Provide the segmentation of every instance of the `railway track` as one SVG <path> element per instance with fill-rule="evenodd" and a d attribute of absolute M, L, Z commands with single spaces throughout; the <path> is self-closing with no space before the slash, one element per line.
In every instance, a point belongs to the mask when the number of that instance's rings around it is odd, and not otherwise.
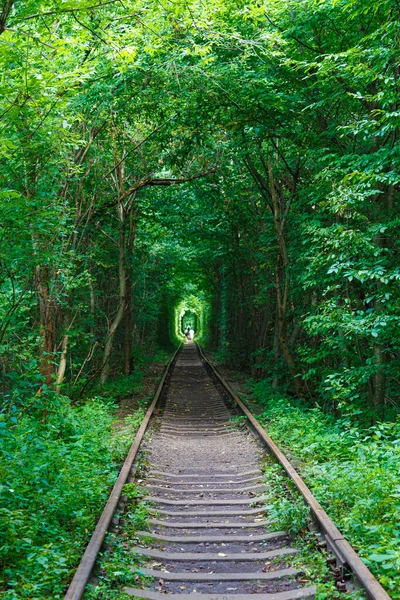
<path fill-rule="evenodd" d="M 162 402 L 160 424 L 153 428 L 151 438 L 144 443 L 149 463 L 145 480 L 141 483 L 146 495 L 145 500 L 151 507 L 147 531 L 136 532 L 138 543 L 130 551 L 148 560 L 151 566 L 140 568 L 140 574 L 153 578 L 147 589 L 127 587 L 123 590 L 128 596 L 151 600 L 165 600 L 166 595 L 182 600 L 293 600 L 315 598 L 316 588 L 306 583 L 301 569 L 291 566 L 291 560 L 298 551 L 287 532 L 274 530 L 270 525 L 265 507 L 268 485 L 265 481 L 262 464 L 267 446 L 284 468 L 309 505 L 320 535 L 320 543 L 333 553 L 331 561 L 339 588 L 343 591 L 354 585 L 365 589 L 367 599 L 376 600 L 391 600 L 338 531 L 292 467 L 218 373 L 205 363 L 205 358 L 192 342 L 185 345 L 179 354 L 169 380 L 167 393 Z M 121 491 L 165 382 L 164 376 L 118 481 L 67 594 L 64 600 L 79 600 L 82 596 Z M 232 424 L 233 409 L 224 397 L 225 392 L 229 393 L 238 407 L 248 417 L 249 427 L 244 429 Z"/>

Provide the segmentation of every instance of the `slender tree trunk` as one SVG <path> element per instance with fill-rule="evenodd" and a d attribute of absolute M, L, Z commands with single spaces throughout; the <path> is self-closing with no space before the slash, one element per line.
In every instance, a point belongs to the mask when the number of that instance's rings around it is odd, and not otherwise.
<path fill-rule="evenodd" d="M 39 364 L 39 368 L 40 374 L 44 377 L 46 385 L 51 388 L 53 385 L 53 366 L 52 361 L 54 333 L 54 306 L 53 299 L 50 292 L 50 272 L 48 267 L 44 266 L 37 266 L 36 271 L 37 287 L 39 295 L 40 331 Z"/>
<path fill-rule="evenodd" d="M 377 371 L 373 378 L 373 403 L 372 408 L 375 410 L 384 405 L 386 389 L 386 375 L 384 370 L 385 358 L 384 346 L 378 340 L 374 345 L 373 349 L 374 361 Z M 380 301 L 376 299 L 375 306 L 375 311 L 377 315 L 382 312 L 382 306 Z M 380 293 L 382 284 L 378 281 L 377 290 L 378 294 Z"/>
<path fill-rule="evenodd" d="M 127 215 L 131 212 L 126 203 L 130 201 L 125 193 L 124 170 L 124 162 L 117 156 L 115 156 L 115 173 L 116 177 L 115 182 L 118 192 L 118 199 L 119 238 L 118 242 L 119 250 L 118 272 L 119 280 L 119 300 L 117 312 L 109 328 L 106 338 L 100 379 L 102 384 L 106 383 L 108 379 L 110 371 L 110 361 L 115 335 L 124 317 L 126 308 L 127 290 L 126 247 L 126 229 Z"/>
<path fill-rule="evenodd" d="M 302 327 L 300 323 L 296 323 L 294 326 L 292 333 L 289 340 L 289 346 L 293 347 L 296 345 L 298 338 L 299 338 L 302 331 Z"/>
<path fill-rule="evenodd" d="M 267 338 L 270 325 L 271 316 L 269 306 L 266 306 L 263 311 L 262 317 L 260 319 L 260 323 L 259 331 L 260 331 L 258 339 L 258 349 L 263 349 L 266 345 Z"/>
<path fill-rule="evenodd" d="M 132 260 L 137 221 L 134 207 L 132 207 L 129 216 L 129 232 L 127 246 L 127 262 L 126 285 L 126 295 L 124 321 L 124 371 L 125 375 L 129 375 L 132 373 L 134 365 L 133 364 L 132 352 L 133 342 L 133 299 L 132 288 L 133 284 L 132 277 Z"/>
<path fill-rule="evenodd" d="M 5 0 L 1 9 L 0 16 L 0 35 L 5 31 L 7 20 L 11 11 L 12 8 L 15 2 L 15 0 Z"/>
<path fill-rule="evenodd" d="M 375 409 L 383 405 L 385 401 L 386 383 L 386 375 L 383 370 L 385 362 L 385 356 L 383 346 L 379 343 L 374 344 L 374 353 L 375 365 L 379 370 L 376 374 L 374 378 L 374 399 Z"/>
<path fill-rule="evenodd" d="M 56 382 L 56 392 L 59 394 L 61 391 L 61 385 L 63 382 L 65 374 L 67 363 L 67 359 L 69 339 L 69 334 L 65 333 L 63 336 L 61 346 L 61 352 L 59 365 L 57 373 Z"/>
<path fill-rule="evenodd" d="M 93 337 L 95 334 L 95 310 L 96 306 L 95 299 L 95 295 L 93 283 L 92 279 L 89 276 L 89 280 L 90 302 L 90 314 L 91 318 L 90 327 L 90 332 Z"/>
<path fill-rule="evenodd" d="M 276 369 L 278 366 L 278 362 L 280 353 L 279 332 L 279 316 L 278 311 L 276 306 L 275 325 L 274 329 L 273 348 L 273 353 L 275 365 Z M 279 383 L 279 379 L 277 375 L 275 375 L 272 381 L 272 388 L 274 389 L 278 387 Z"/>
<path fill-rule="evenodd" d="M 69 341 L 69 331 L 71 327 L 73 322 L 72 311 L 72 295 L 69 296 L 68 306 L 65 313 L 63 333 L 61 343 L 61 352 L 60 357 L 59 364 L 56 377 L 56 392 L 59 393 L 61 392 L 61 386 L 64 380 L 67 364 Z"/>
<path fill-rule="evenodd" d="M 278 328 L 278 336 L 282 353 L 287 365 L 294 384 L 297 396 L 301 396 L 302 392 L 302 386 L 298 376 L 295 361 L 288 344 L 287 327 L 287 316 L 286 318 L 287 308 L 288 282 L 283 280 L 285 277 L 281 262 L 281 256 L 278 251 L 277 259 L 276 278 L 277 300 Z"/>
<path fill-rule="evenodd" d="M 108 379 L 110 371 L 110 360 L 115 334 L 124 316 L 126 296 L 126 276 L 125 253 L 125 222 L 124 209 L 121 204 L 119 208 L 120 212 L 119 248 L 119 263 L 118 267 L 119 279 L 119 303 L 117 312 L 114 319 L 111 324 L 107 335 L 104 350 L 102 371 L 101 372 L 101 383 L 105 384 Z"/>
<path fill-rule="evenodd" d="M 278 247 L 276 262 L 276 297 L 278 321 L 278 336 L 282 353 L 287 365 L 292 378 L 297 396 L 302 396 L 302 384 L 297 372 L 294 358 L 288 344 L 287 327 L 287 311 L 289 284 L 286 268 L 288 263 L 288 255 L 284 230 L 286 217 L 281 214 L 281 208 L 272 169 L 271 160 L 268 163 L 268 173 L 272 202 L 274 225 Z"/>
<path fill-rule="evenodd" d="M 132 276 L 130 272 L 127 273 L 126 288 L 126 297 L 124 317 L 124 372 L 128 377 L 132 372 L 133 368 L 132 353 L 132 283 Z"/>

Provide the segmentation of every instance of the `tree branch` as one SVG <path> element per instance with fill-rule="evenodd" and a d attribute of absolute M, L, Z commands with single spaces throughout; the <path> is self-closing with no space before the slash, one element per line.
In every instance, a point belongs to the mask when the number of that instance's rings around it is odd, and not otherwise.
<path fill-rule="evenodd" d="M 120 0 L 107 0 L 109 1 L 99 3 L 94 5 L 87 6 L 68 9 L 67 8 L 63 9 L 50 11 L 39 13 L 18 19 L 19 20 L 28 20 L 37 18 L 45 16 L 58 15 L 64 13 L 71 13 L 91 10 L 98 7 L 101 7 L 118 2 Z"/>
<path fill-rule="evenodd" d="M 216 172 L 217 168 L 216 167 L 210 170 L 202 172 L 195 175 L 190 176 L 182 178 L 148 178 L 138 183 L 134 186 L 125 192 L 119 199 L 122 200 L 129 196 L 140 189 L 145 187 L 156 186 L 166 186 L 177 185 L 189 182 L 207 176 Z"/>
<path fill-rule="evenodd" d="M 5 31 L 6 27 L 6 23 L 11 10 L 14 4 L 15 0 L 5 0 L 3 4 L 2 9 L 0 15 L 0 35 Z"/>
<path fill-rule="evenodd" d="M 288 34 L 288 35 L 302 46 L 318 54 L 322 54 L 322 52 L 318 49 L 308 45 L 300 40 L 295 36 L 289 33 L 282 28 L 271 20 L 266 11 L 264 13 L 269 23 L 279 31 L 284 34 Z"/>

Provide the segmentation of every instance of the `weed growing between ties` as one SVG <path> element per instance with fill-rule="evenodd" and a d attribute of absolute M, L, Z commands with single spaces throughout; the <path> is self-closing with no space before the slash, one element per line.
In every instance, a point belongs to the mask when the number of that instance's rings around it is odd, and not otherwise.
<path fill-rule="evenodd" d="M 346 597 L 346 600 L 365 600 L 366 597 L 363 591 L 359 590 L 344 594 L 338 591 L 335 586 L 332 573 L 326 563 L 327 554 L 323 551 L 316 550 L 315 543 L 315 536 L 311 533 L 304 533 L 299 536 L 295 536 L 294 543 L 301 551 L 290 560 L 290 565 L 294 567 L 302 569 L 304 574 L 300 579 L 305 582 L 310 582 L 317 586 L 316 600 L 342 600 Z"/>
<path fill-rule="evenodd" d="M 124 486 L 123 494 L 128 498 L 128 503 L 125 509 L 118 512 L 117 516 L 119 520 L 118 526 L 106 536 L 105 549 L 99 556 L 96 569 L 96 578 L 94 583 L 88 585 L 84 596 L 85 600 L 122 600 L 130 597 L 122 591 L 124 587 L 146 587 L 153 579 L 140 573 L 140 568 L 146 559 L 139 555 L 132 552 L 132 547 L 137 545 L 138 541 L 136 535 L 138 531 L 146 531 L 148 527 L 147 519 L 149 515 L 148 510 L 151 504 L 143 500 L 144 491 L 134 483 L 129 483 Z M 144 465 L 140 462 L 138 469 Z M 139 543 L 143 543 L 142 537 Z"/>
<path fill-rule="evenodd" d="M 264 381 L 252 384 L 252 395 L 265 409 L 258 419 L 282 450 L 296 457 L 296 466 L 309 487 L 345 536 L 393 599 L 400 599 L 400 485 L 400 421 L 393 423 L 379 423 L 368 429 L 364 429 L 345 420 L 335 420 L 317 408 L 307 409 L 298 402 L 272 393 Z M 267 468 L 268 482 L 275 481 L 272 488 L 274 495 L 283 489 L 291 492 L 276 500 L 272 498 L 269 505 L 270 517 L 277 526 L 296 532 L 304 528 L 306 517 L 301 498 L 290 489 L 290 482 L 275 464 Z M 320 598 L 332 598 L 328 595 Z"/>
<path fill-rule="evenodd" d="M 85 399 L 85 403 L 79 406 L 73 405 L 68 397 L 53 394 L 45 418 L 38 418 L 38 411 L 22 412 L 10 420 L 0 415 L 0 492 L 1 498 L 0 521 L 0 562 L 2 566 L 0 578 L 0 597 L 4 600 L 42 600 L 46 598 L 57 600 L 64 596 L 66 583 L 70 580 L 93 530 L 134 436 L 143 419 L 148 398 L 140 400 L 133 414 L 115 422 L 116 399 L 139 392 L 142 386 L 142 374 L 108 384 L 104 395 Z"/>
<path fill-rule="evenodd" d="M 305 585 L 315 585 L 317 589 L 316 600 L 332 600 L 344 597 L 336 589 L 332 573 L 326 562 L 327 552 L 316 549 L 316 536 L 308 530 L 308 524 L 310 516 L 309 511 L 301 496 L 291 481 L 285 474 L 281 466 L 268 457 L 264 464 L 266 482 L 269 488 L 266 494 L 267 498 L 265 507 L 268 520 L 274 530 L 286 530 L 292 535 L 291 545 L 299 549 L 298 553 L 291 556 L 285 557 L 285 564 L 302 570 L 303 574 L 299 579 Z M 345 596 L 351 600 L 358 600 L 365 597 L 361 592 L 354 592 Z M 280 564 L 282 558 L 275 558 L 270 562 Z"/>

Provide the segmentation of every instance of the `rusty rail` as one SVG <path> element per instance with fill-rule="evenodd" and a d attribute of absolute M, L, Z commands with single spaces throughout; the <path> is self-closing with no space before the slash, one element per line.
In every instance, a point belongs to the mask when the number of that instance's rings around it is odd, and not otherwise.
<path fill-rule="evenodd" d="M 103 511 L 84 553 L 65 596 L 63 600 L 81 600 L 98 555 L 121 496 L 122 490 L 134 462 L 150 420 L 153 414 L 160 397 L 167 376 L 178 352 L 181 346 L 180 345 L 167 365 L 152 401 L 138 430 Z"/>
<path fill-rule="evenodd" d="M 214 374 L 247 418 L 253 429 L 271 453 L 278 461 L 303 497 L 304 500 L 309 507 L 315 523 L 322 534 L 330 551 L 335 555 L 337 564 L 344 573 L 351 573 L 356 585 L 366 591 L 368 600 L 391 600 L 390 597 L 366 566 L 352 547 L 346 540 L 314 496 L 295 469 L 279 448 L 254 417 L 229 384 L 221 375 L 213 364 L 208 360 L 200 346 L 198 345 L 199 351 L 202 358 L 212 370 Z"/>

